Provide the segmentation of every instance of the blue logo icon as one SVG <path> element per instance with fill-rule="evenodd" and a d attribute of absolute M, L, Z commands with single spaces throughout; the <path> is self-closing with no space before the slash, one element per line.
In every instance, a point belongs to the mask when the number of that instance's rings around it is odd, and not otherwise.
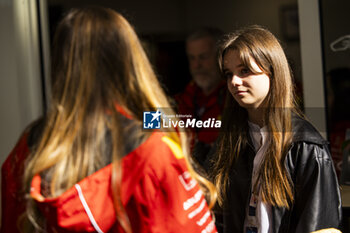
<path fill-rule="evenodd" d="M 146 129 L 160 129 L 161 127 L 161 114 L 159 110 L 155 111 L 151 111 L 145 112 L 143 114 L 143 128 Z"/>

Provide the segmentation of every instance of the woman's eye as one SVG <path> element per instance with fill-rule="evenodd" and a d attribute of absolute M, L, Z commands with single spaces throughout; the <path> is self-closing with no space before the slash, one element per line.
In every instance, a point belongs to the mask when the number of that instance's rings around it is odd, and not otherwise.
<path fill-rule="evenodd" d="M 241 73 L 242 75 L 246 75 L 250 73 L 250 70 L 246 68 L 242 68 L 244 69 L 241 69 Z"/>

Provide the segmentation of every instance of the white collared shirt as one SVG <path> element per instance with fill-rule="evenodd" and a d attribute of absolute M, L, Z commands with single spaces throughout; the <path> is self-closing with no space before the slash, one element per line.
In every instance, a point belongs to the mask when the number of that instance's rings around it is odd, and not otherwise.
<path fill-rule="evenodd" d="M 246 232 L 247 226 L 257 230 L 256 233 L 271 233 L 272 231 L 269 226 L 272 225 L 272 216 L 271 205 L 263 202 L 262 203 L 260 191 L 258 196 L 254 199 L 254 195 L 252 192 L 250 198 L 247 208 L 245 218 L 244 228 L 244 232 Z M 263 160 L 267 147 L 267 142 L 268 134 L 267 127 L 260 128 L 259 126 L 253 123 L 248 121 L 250 134 L 256 154 L 253 163 L 253 169 L 251 189 L 253 192 L 253 187 L 256 181 L 257 177 L 257 173 Z M 255 215 L 250 215 L 250 208 L 254 208 Z"/>

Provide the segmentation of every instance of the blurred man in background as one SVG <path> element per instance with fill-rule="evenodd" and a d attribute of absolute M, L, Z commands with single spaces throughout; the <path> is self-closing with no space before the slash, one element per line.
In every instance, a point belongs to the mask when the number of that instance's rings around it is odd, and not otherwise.
<path fill-rule="evenodd" d="M 224 105 L 226 93 L 226 84 L 221 75 L 219 69 L 217 62 L 217 43 L 222 35 L 222 30 L 207 27 L 196 30 L 187 37 L 186 44 L 186 51 L 188 59 L 190 72 L 193 80 L 187 85 L 183 93 L 179 94 L 176 98 L 178 105 L 179 113 L 191 115 L 195 119 L 204 121 L 210 119 L 220 120 Z M 205 128 L 194 128 L 192 131 L 192 153 L 194 158 L 201 164 L 203 163 L 207 154 L 218 135 L 218 129 Z"/>

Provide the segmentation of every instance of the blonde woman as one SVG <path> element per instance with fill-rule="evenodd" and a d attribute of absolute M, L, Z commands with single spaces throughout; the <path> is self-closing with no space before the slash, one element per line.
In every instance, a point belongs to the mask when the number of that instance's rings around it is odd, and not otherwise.
<path fill-rule="evenodd" d="M 295 106 L 294 101 L 292 78 L 287 60 L 283 50 L 275 36 L 267 30 L 258 26 L 252 26 L 232 34 L 227 35 L 221 46 L 219 53 L 219 62 L 230 93 L 227 98 L 226 111 L 223 118 L 224 132 L 220 138 L 217 157 L 215 157 L 211 173 L 217 187 L 219 200 L 223 210 L 223 232 L 268 233 L 309 232 L 326 228 L 338 228 L 341 218 L 341 202 L 338 184 L 332 160 L 329 152 L 327 143 L 312 125 L 299 114 Z"/>
<path fill-rule="evenodd" d="M 70 11 L 59 24 L 54 41 L 52 69 L 52 105 L 45 117 L 28 127 L 2 167 L 2 225 L 1 232 L 128 232 L 216 232 L 203 192 L 196 180 L 203 187 L 211 206 L 215 200 L 215 189 L 210 183 L 196 174 L 189 163 L 186 136 L 172 129 L 166 132 L 142 132 L 142 122 L 143 112 L 147 110 L 155 110 L 159 107 L 170 109 L 167 99 L 158 82 L 136 35 L 129 23 L 118 13 L 110 9 L 91 7 Z"/>

